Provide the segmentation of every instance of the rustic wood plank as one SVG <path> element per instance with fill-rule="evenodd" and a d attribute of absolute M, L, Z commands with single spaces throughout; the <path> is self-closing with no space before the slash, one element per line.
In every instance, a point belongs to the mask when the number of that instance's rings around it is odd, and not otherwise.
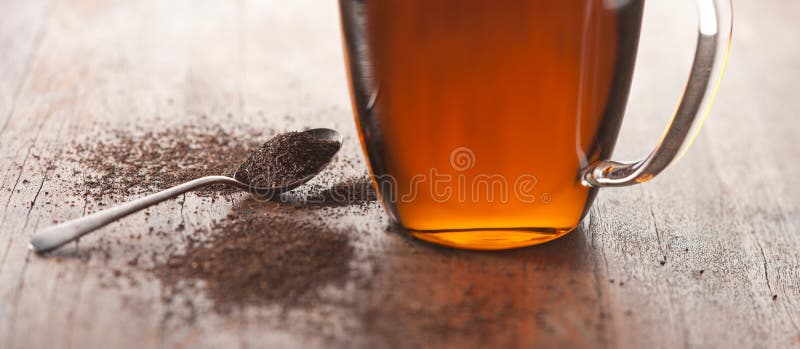
<path fill-rule="evenodd" d="M 16 110 L 20 93 L 24 86 L 33 59 L 41 44 L 41 38 L 46 28 L 48 1 L 12 1 L 3 5 L 14 7 L 15 11 L 0 11 L 0 75 L 0 144 L 12 138 L 6 131 Z M 0 275 L 4 274 L 3 268 L 9 255 L 11 234 L 7 233 L 9 217 L 14 215 L 17 204 L 13 197 L 21 180 L 21 167 L 25 165 L 29 156 L 30 146 L 25 149 L 15 148 L 6 148 L 7 144 L 3 144 L 0 165 L 0 201 L 2 208 L 0 215 L 0 247 Z M 17 287 L 17 281 L 0 290 L 0 338 L 6 339 L 14 336 L 14 327 L 10 319 L 13 315 L 15 309 L 11 302 L 18 293 L 14 291 Z"/>
<path fill-rule="evenodd" d="M 0 4 L 0 204 L 0 348 L 87 347 L 288 347 L 461 346 L 670 348 L 793 347 L 800 345 L 800 213 L 800 190 L 789 178 L 800 169 L 796 112 L 800 49 L 791 43 L 798 24 L 792 19 L 800 4 L 786 1 L 737 2 L 736 34 L 729 69 L 714 112 L 690 153 L 676 166 L 644 186 L 603 191 L 581 229 L 546 245 L 498 253 L 458 251 L 423 244 L 390 230 L 379 206 L 300 209 L 274 203 L 259 203 L 240 193 L 214 202 L 192 194 L 116 223 L 46 259 L 30 254 L 24 246 L 37 228 L 95 210 L 64 183 L 81 183 L 70 168 L 57 166 L 60 149 L 75 139 L 96 134 L 98 130 L 192 122 L 245 124 L 264 131 L 316 126 L 340 128 L 347 138 L 342 156 L 355 163 L 337 169 L 353 175 L 364 170 L 348 100 L 335 1 L 146 1 L 135 3 L 61 0 L 53 2 L 11 1 Z M 271 307 L 251 309 L 222 316 L 210 311 L 202 295 L 191 296 L 198 313 L 192 314 L 177 301 L 164 305 L 159 283 L 126 264 L 131 258 L 183 238 L 176 227 L 185 222 L 187 230 L 207 228 L 213 219 L 244 207 L 320 221 L 350 234 L 365 279 L 329 291 L 332 303 L 285 313 Z M 679 94 L 692 52 L 693 1 L 648 2 L 638 70 L 616 158 L 641 157 L 659 134 Z M 174 236 L 128 239 L 148 227 L 177 232 Z M 110 276 L 115 268 L 135 276 L 137 285 Z M 314 182 L 330 185 L 337 180 L 329 171 Z"/>
<path fill-rule="evenodd" d="M 44 23 L 48 17 L 48 1 L 9 1 L 3 6 L 13 10 L 0 13 L 0 61 L 2 65 L 0 69 L 0 136 L 7 126 L 13 113 L 16 100 L 21 90 L 32 63 L 32 59 L 39 48 L 45 28 Z"/>

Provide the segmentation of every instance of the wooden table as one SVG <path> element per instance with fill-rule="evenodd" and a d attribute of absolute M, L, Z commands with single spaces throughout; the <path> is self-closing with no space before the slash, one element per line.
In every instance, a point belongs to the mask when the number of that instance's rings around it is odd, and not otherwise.
<path fill-rule="evenodd" d="M 800 187 L 794 180 L 800 170 L 800 103 L 799 3 L 779 0 L 736 1 L 737 16 L 731 60 L 714 111 L 689 155 L 650 184 L 602 191 L 583 227 L 563 238 L 537 247 L 497 253 L 458 251 L 431 246 L 386 230 L 387 221 L 376 202 L 364 210 L 343 207 L 333 225 L 350 230 L 358 257 L 353 268 L 381 270 L 370 275 L 369 286 L 329 290 L 336 301 L 315 308 L 283 312 L 263 306 L 222 316 L 202 308 L 193 322 L 182 321 L 171 306 L 160 301 L 159 281 L 144 278 L 136 285 L 103 286 L 113 268 L 135 276 L 142 272 L 125 265 L 131 254 L 147 251 L 154 242 L 126 238 L 151 226 L 168 230 L 185 221 L 189 230 L 207 226 L 212 218 L 221 218 L 247 194 L 211 203 L 193 195 L 149 209 L 149 220 L 139 213 L 73 245 L 59 258 L 35 256 L 25 246 L 34 232 L 52 222 L 82 215 L 86 207 L 61 204 L 78 198 L 63 184 L 80 180 L 61 168 L 49 168 L 59 150 L 72 140 L 108 128 L 139 126 L 159 127 L 156 118 L 187 122 L 234 122 L 255 127 L 289 129 L 307 126 L 335 127 L 346 134 L 345 156 L 361 159 L 349 102 L 335 1 L 165 1 L 7 0 L 0 2 L 0 348 L 292 347 L 463 346 L 674 348 L 800 347 Z M 651 1 L 647 7 L 637 74 L 616 158 L 640 157 L 654 144 L 677 100 L 691 57 L 694 39 L 694 1 Z M 104 252 L 89 248 L 103 241 L 115 242 Z M 312 220 L 322 213 L 294 210 Z M 350 170 L 364 171 L 363 161 Z M 318 181 L 331 181 L 329 173 Z"/>

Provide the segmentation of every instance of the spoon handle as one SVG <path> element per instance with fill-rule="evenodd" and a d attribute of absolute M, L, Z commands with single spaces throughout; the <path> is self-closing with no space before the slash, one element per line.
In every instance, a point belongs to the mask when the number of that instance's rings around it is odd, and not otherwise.
<path fill-rule="evenodd" d="M 165 190 L 113 207 L 87 215 L 83 217 L 67 221 L 44 229 L 36 233 L 30 241 L 29 248 L 38 253 L 46 252 L 57 248 L 95 230 L 135 212 L 201 187 L 212 184 L 225 184 L 237 186 L 242 186 L 239 182 L 232 178 L 224 176 L 207 176 L 187 182 Z"/>

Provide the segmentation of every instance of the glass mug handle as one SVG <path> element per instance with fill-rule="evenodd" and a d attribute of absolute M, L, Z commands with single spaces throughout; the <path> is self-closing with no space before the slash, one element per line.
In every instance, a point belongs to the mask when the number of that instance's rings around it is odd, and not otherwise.
<path fill-rule="evenodd" d="M 655 177 L 669 165 L 683 156 L 698 133 L 709 112 L 719 86 L 725 67 L 729 51 L 733 19 L 731 0 L 698 0 L 699 33 L 695 55 L 689 77 L 680 102 L 674 115 L 659 142 L 649 155 L 643 159 L 635 162 L 622 162 L 603 160 L 592 163 L 583 170 L 582 184 L 592 187 L 616 187 L 643 183 Z"/>

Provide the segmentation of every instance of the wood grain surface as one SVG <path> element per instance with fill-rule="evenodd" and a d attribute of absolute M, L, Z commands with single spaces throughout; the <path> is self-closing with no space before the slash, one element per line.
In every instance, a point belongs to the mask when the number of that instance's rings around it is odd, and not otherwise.
<path fill-rule="evenodd" d="M 795 179 L 800 171 L 800 97 L 800 45 L 796 45 L 800 1 L 737 1 L 733 48 L 727 72 L 712 115 L 689 154 L 660 177 L 642 186 L 603 190 L 581 228 L 554 242 L 526 249 L 489 253 L 449 250 L 413 240 L 391 230 L 379 205 L 306 210 L 265 203 L 259 208 L 319 221 L 349 234 L 357 256 L 351 268 L 361 270 L 369 287 L 355 286 L 326 290 L 331 301 L 312 308 L 283 311 L 266 306 L 220 315 L 209 310 L 201 294 L 190 297 L 200 305 L 188 321 L 179 304 L 162 302 L 160 283 L 126 264 L 130 259 L 168 241 L 181 241 L 176 225 L 184 223 L 190 233 L 252 201 L 245 193 L 212 202 L 192 194 L 139 213 L 44 258 L 27 251 L 27 241 L 38 228 L 96 210 L 71 189 L 83 181 L 58 160 L 70 142 L 108 129 L 157 128 L 174 123 L 220 123 L 279 130 L 332 126 L 347 135 L 343 157 L 354 161 L 340 170 L 355 174 L 365 171 L 351 111 L 342 54 L 336 1 L 206 1 L 1 0 L 0 5 L 0 348 L 418 347 L 723 348 L 800 348 L 800 189 Z M 631 100 L 615 158 L 632 159 L 645 154 L 660 134 L 679 95 L 691 60 L 695 29 L 694 1 L 649 1 Z M 129 239 L 151 227 L 176 233 L 170 237 Z M 336 180 L 330 170 L 314 181 L 327 186 Z M 120 269 L 136 283 L 109 276 Z"/>

